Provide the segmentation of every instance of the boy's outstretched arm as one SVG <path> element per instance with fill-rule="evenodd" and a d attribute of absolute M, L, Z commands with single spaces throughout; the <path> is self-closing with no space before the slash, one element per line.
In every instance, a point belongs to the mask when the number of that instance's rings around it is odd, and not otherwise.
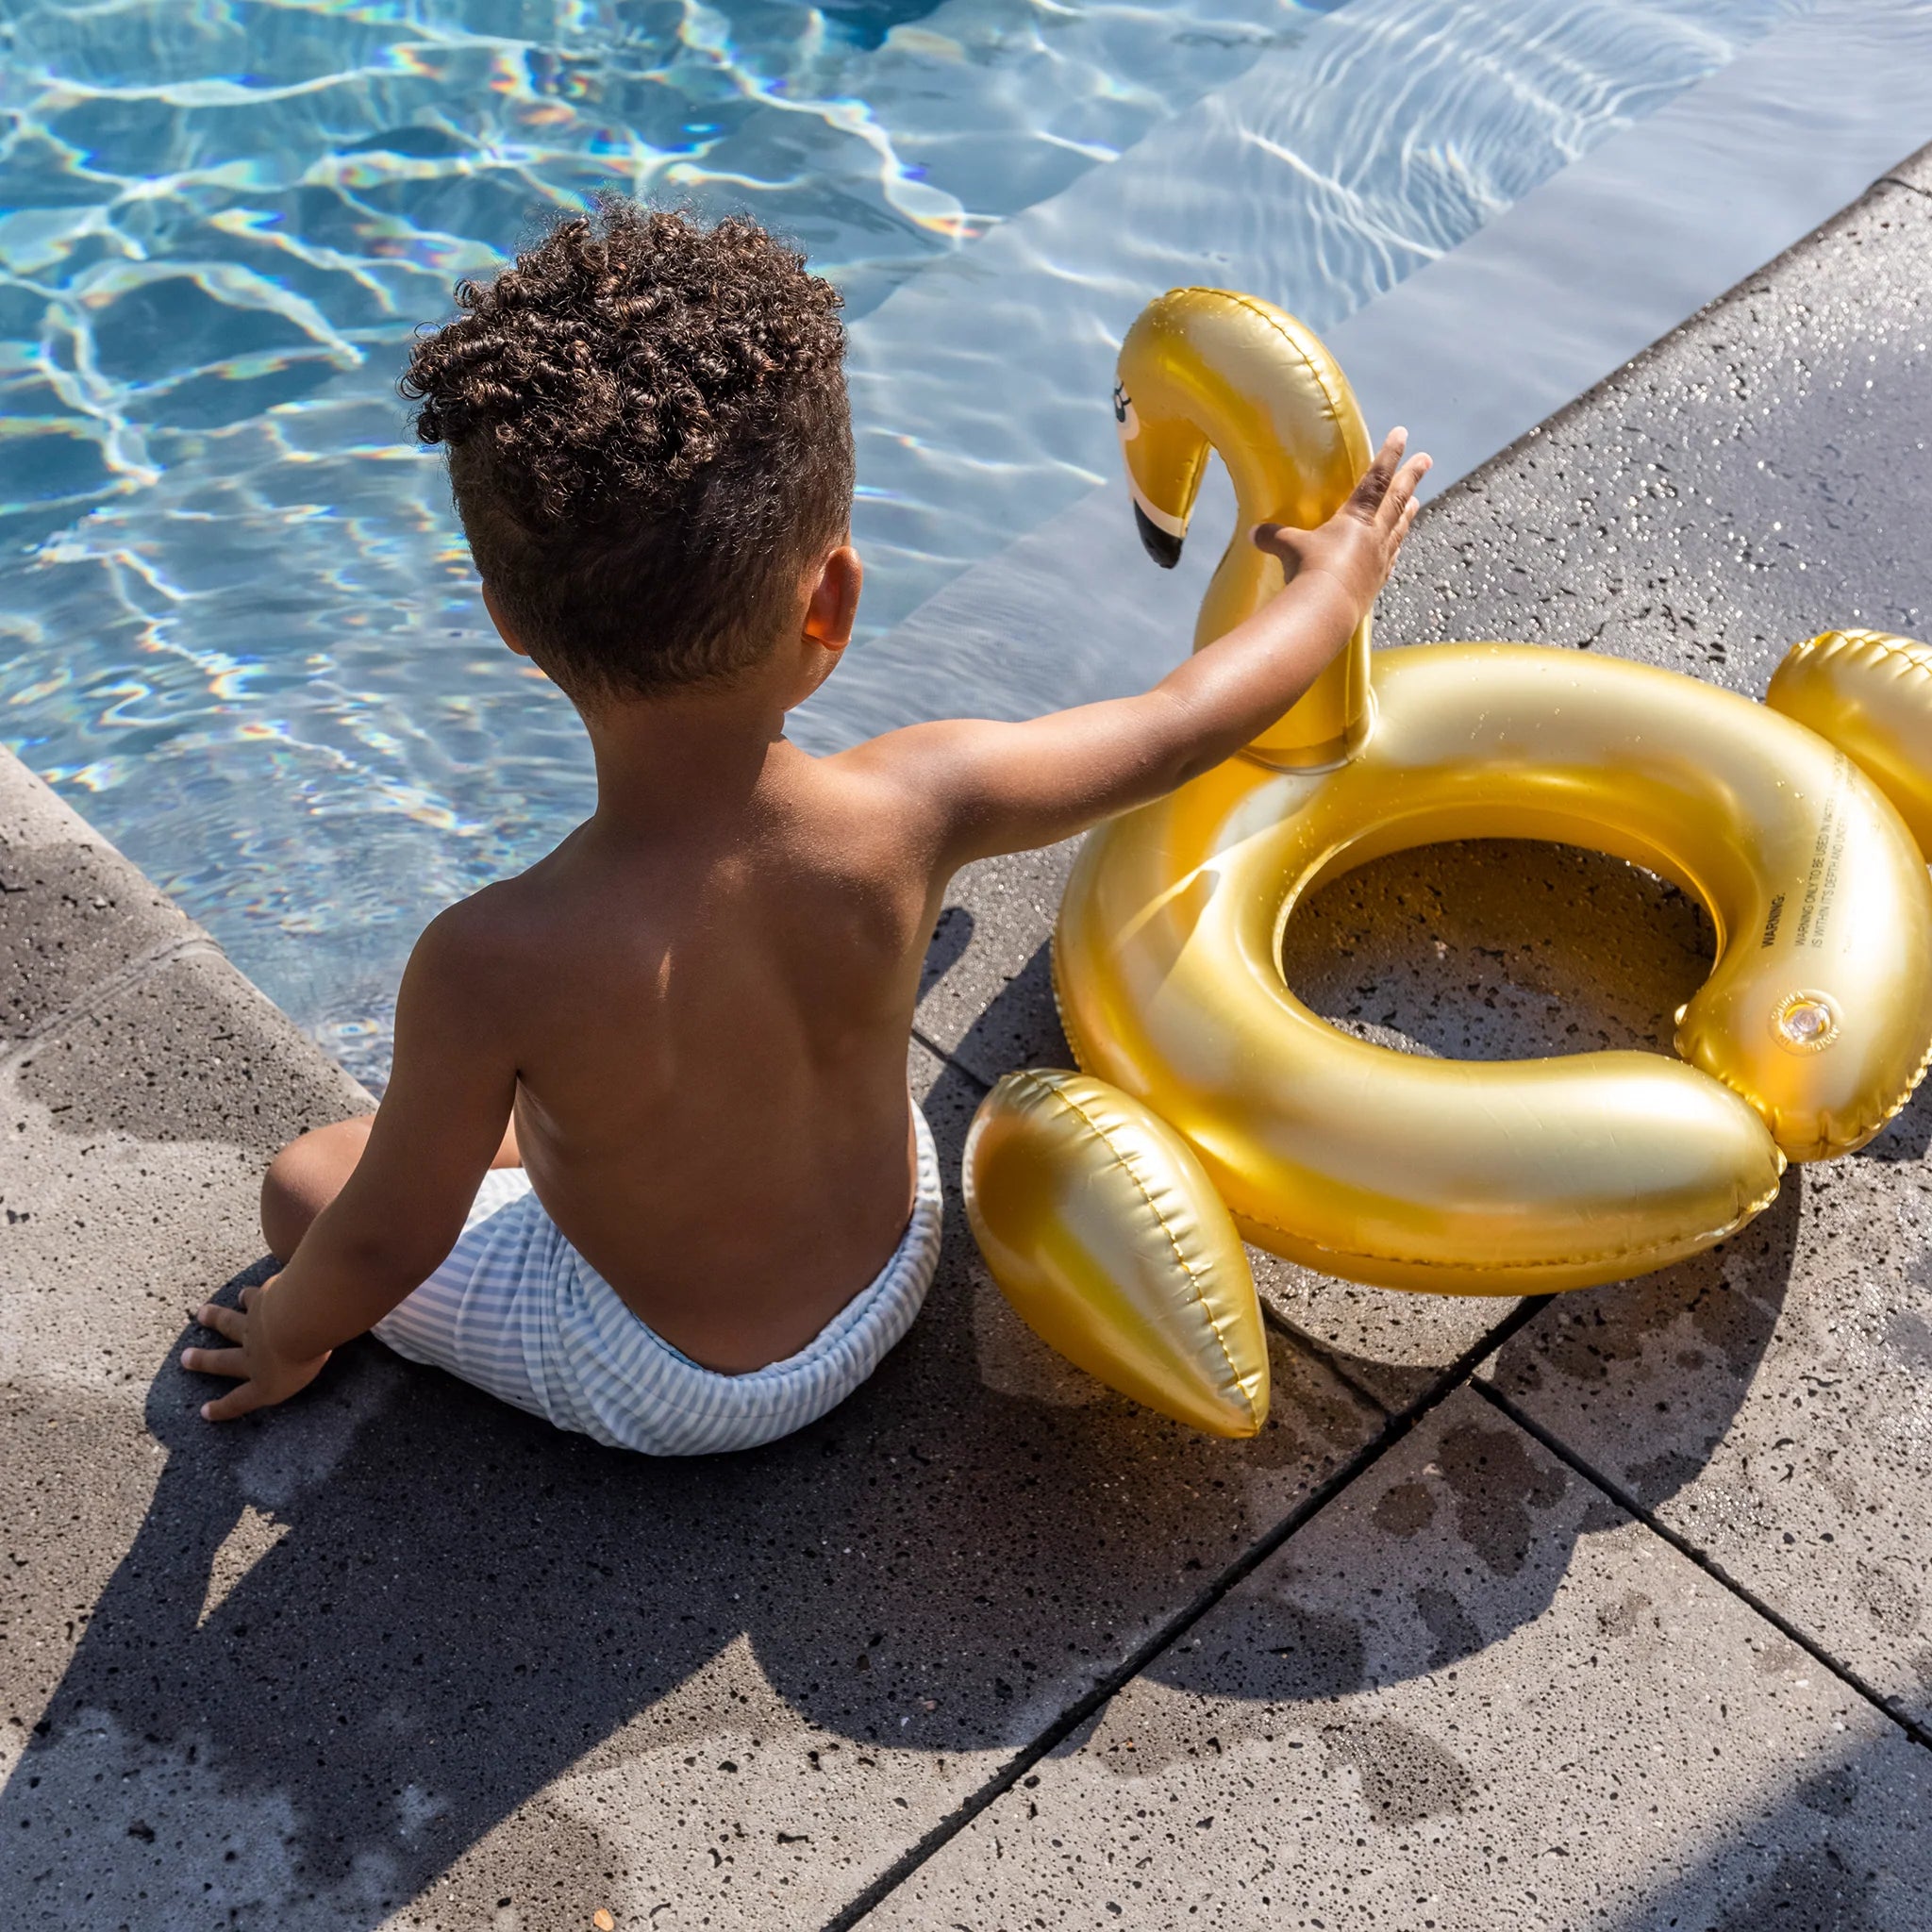
<path fill-rule="evenodd" d="M 1329 522 L 1311 532 L 1264 524 L 1252 532 L 1256 545 L 1282 558 L 1290 578 L 1284 590 L 1260 610 L 1139 696 L 1082 706 L 1020 724 L 962 720 L 910 726 L 845 754 L 903 782 L 921 811 L 931 815 L 941 871 L 975 858 L 1051 843 L 1168 791 L 1231 756 L 1290 708 L 1341 649 L 1383 586 L 1416 512 L 1415 489 L 1430 464 L 1425 455 L 1403 462 L 1406 431 L 1393 430 L 1348 502 Z"/>
<path fill-rule="evenodd" d="M 392 1074 L 359 1161 L 335 1199 L 319 1214 L 282 1272 L 234 1308 L 205 1304 L 195 1317 L 227 1340 L 226 1348 L 185 1350 L 182 1364 L 192 1371 L 234 1378 L 237 1385 L 202 1410 L 209 1420 L 225 1421 L 282 1401 L 313 1380 L 333 1350 L 363 1333 L 404 1300 L 448 1256 L 498 1147 L 515 1099 L 515 1061 L 502 1047 L 504 1008 L 491 995 L 487 952 L 472 900 L 434 920 L 413 950 L 398 997 Z"/>

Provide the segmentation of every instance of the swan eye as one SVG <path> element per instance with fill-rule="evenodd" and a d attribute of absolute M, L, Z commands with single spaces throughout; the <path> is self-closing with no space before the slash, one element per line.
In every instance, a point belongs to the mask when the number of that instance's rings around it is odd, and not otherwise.
<path fill-rule="evenodd" d="M 1117 383 L 1112 392 L 1112 404 L 1121 440 L 1125 442 L 1139 436 L 1140 426 L 1135 408 L 1123 386 Z"/>

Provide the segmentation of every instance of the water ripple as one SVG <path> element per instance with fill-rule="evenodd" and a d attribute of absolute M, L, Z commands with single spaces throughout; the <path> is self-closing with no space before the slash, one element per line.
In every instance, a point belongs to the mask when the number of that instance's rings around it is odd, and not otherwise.
<path fill-rule="evenodd" d="M 1332 19 L 1290 0 L 830 0 L 817 8 L 779 0 L 113 0 L 80 6 L 14 0 L 0 21 L 0 731 L 215 931 L 248 972 L 360 1073 L 380 1077 L 391 991 L 408 941 L 440 905 L 532 859 L 588 807 L 589 771 L 569 709 L 488 631 L 437 461 L 409 445 L 393 387 L 413 325 L 445 313 L 454 277 L 490 270 L 537 216 L 608 186 L 749 210 L 801 240 L 848 295 L 863 456 L 858 530 L 874 566 L 870 620 L 879 625 L 1111 469 L 1105 376 L 1122 321 L 1158 285 L 1212 272 L 1217 254 L 1265 227 L 1285 248 L 1284 291 L 1319 324 L 1397 280 L 1592 142 L 1657 104 L 1790 9 L 1772 0 L 1351 4 Z M 1227 120 L 1267 167 L 1268 201 L 1189 198 L 1187 130 Z M 904 695 L 870 686 L 861 656 L 815 727 L 835 737 L 890 720 Z M 1166 196 L 1168 219 L 1117 225 L 1106 181 Z M 1246 95 L 1271 72 L 1304 75 L 1293 100 Z"/>

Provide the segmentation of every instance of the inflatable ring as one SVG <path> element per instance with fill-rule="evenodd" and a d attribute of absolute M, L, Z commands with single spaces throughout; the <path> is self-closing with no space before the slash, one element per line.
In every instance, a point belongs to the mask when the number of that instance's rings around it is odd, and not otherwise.
<path fill-rule="evenodd" d="M 1806 724 L 1678 675 L 1616 659 L 1520 644 L 1441 644 L 1379 655 L 1371 687 L 1366 623 L 1335 665 L 1249 752 L 1090 836 L 1067 886 L 1054 939 L 1055 985 L 1069 1040 L 1096 1091 L 1174 1129 L 1198 1168 L 1156 1174 L 1162 1142 L 1140 1141 L 1139 1180 L 1185 1191 L 1202 1241 L 1224 1241 L 1208 1192 L 1256 1244 L 1339 1276 L 1394 1288 L 1474 1294 L 1544 1292 L 1639 1274 L 1711 1246 L 1771 1203 L 1786 1161 L 1825 1158 L 1860 1146 L 1906 1102 L 1932 1050 L 1932 887 L 1905 821 L 1854 761 L 1867 759 L 1917 825 L 1932 830 L 1932 666 L 1898 641 L 1838 633 L 1793 653 L 1774 696 Z M 1499 835 L 1575 843 L 1657 870 L 1703 900 L 1719 935 L 1713 972 L 1677 1018 L 1676 1058 L 1633 1051 L 1487 1064 L 1420 1058 L 1355 1041 L 1308 1012 L 1282 979 L 1280 935 L 1297 902 L 1331 876 L 1380 855 L 1429 842 Z M 1368 441 L 1347 381 L 1310 331 L 1256 298 L 1196 288 L 1160 297 L 1128 332 L 1114 400 L 1139 527 L 1157 562 L 1175 562 L 1209 449 L 1227 460 L 1241 521 L 1204 605 L 1197 646 L 1242 620 L 1280 579 L 1243 539 L 1257 520 L 1315 525 L 1340 507 L 1367 460 Z M 1191 1253 L 1163 1238 L 1138 1245 L 1133 1309 L 1058 1307 L 1095 1293 L 1081 1269 L 1042 1269 L 1072 1201 L 1120 1192 L 1118 1146 L 1108 1134 L 1070 1129 L 1026 1142 L 1057 1175 L 1052 1186 L 984 1158 L 1020 1091 L 1006 1081 L 983 1103 L 966 1160 L 974 1224 L 999 1283 L 1048 1340 L 1078 1330 L 1084 1365 L 1177 1415 L 1219 1400 Z M 1146 1393 L 1148 1348 L 1194 1386 L 1186 1405 Z"/>
<path fill-rule="evenodd" d="M 1880 788 L 1904 818 L 1924 855 L 1932 856 L 1932 646 L 1906 638 L 1867 630 L 1832 631 L 1793 646 L 1771 681 L 1766 704 L 1806 725 L 1848 755 Z"/>
<path fill-rule="evenodd" d="M 1366 749 L 1337 773 L 1311 778 L 1238 759 L 1091 836 L 1066 889 L 1055 939 L 1056 985 L 1079 1064 L 1150 1107 L 1191 1145 L 1244 1235 L 1268 1250 L 1360 1282 L 1462 1293 L 1535 1293 L 1615 1279 L 1669 1264 L 1729 1235 L 1774 1199 L 1784 1161 L 1825 1158 L 1861 1145 L 1895 1112 L 1924 1070 L 1932 1011 L 1932 899 L 1924 864 L 1897 815 L 1842 753 L 1761 706 L 1666 671 L 1544 647 L 1478 644 L 1417 647 L 1377 660 L 1375 729 Z M 1353 1040 L 1307 1010 L 1281 978 L 1280 934 L 1296 903 L 1328 877 L 1372 858 L 1428 841 L 1524 837 L 1591 847 L 1648 867 L 1704 900 L 1720 937 L 1716 967 L 1679 1018 L 1677 1060 L 1634 1051 L 1489 1064 L 1419 1058 Z"/>

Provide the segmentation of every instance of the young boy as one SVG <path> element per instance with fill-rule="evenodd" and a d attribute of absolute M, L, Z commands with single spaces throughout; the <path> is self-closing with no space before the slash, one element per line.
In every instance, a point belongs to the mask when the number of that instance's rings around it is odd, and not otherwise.
<path fill-rule="evenodd" d="M 599 791 L 594 815 L 532 869 L 443 911 L 417 942 L 398 996 L 392 1079 L 377 1114 L 309 1132 L 275 1157 L 263 1186 L 263 1234 L 285 1269 L 237 1310 L 208 1304 L 198 1318 L 230 1345 L 186 1350 L 185 1366 L 238 1383 L 202 1412 L 222 1421 L 282 1401 L 316 1377 L 333 1349 L 364 1333 L 598 1441 L 669 1455 L 750 1446 L 804 1425 L 847 1396 L 908 1328 L 938 1259 L 941 1188 L 930 1135 L 907 1091 L 906 1055 L 922 960 L 949 877 L 967 861 L 1050 843 L 1157 796 L 1232 755 L 1292 704 L 1341 648 L 1391 571 L 1426 464 L 1393 432 L 1346 508 L 1319 530 L 1257 529 L 1291 579 L 1269 607 L 1143 693 L 1016 724 L 959 721 L 915 725 L 819 759 L 786 741 L 784 718 L 835 670 L 853 630 L 862 568 L 847 539 L 854 462 L 836 292 L 749 221 L 712 226 L 616 201 L 558 226 L 490 283 L 458 288 L 459 316 L 418 343 L 405 383 L 424 442 L 445 444 L 456 500 L 497 631 L 571 697 L 590 735 Z"/>

